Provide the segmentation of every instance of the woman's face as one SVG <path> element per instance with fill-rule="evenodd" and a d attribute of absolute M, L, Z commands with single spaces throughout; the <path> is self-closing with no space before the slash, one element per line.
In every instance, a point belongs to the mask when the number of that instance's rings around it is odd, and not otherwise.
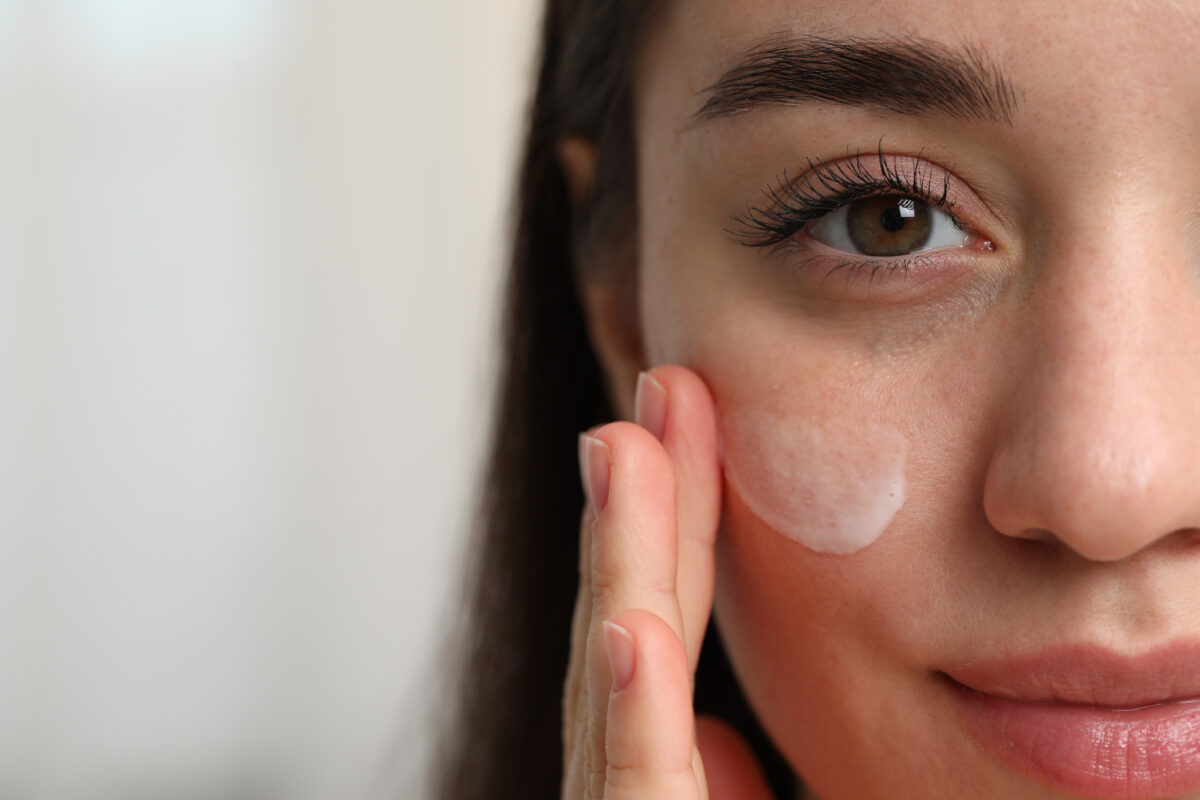
<path fill-rule="evenodd" d="M 716 606 L 717 620 L 747 695 L 785 756 L 823 798 L 1123 796 L 1125 778 L 1138 780 L 1137 798 L 1200 792 L 1200 719 L 1184 701 L 1200 697 L 1200 152 L 1200 5 L 1186 2 L 929 2 L 691 0 L 669 4 L 638 66 L 636 108 L 640 218 L 640 312 L 648 361 L 689 365 L 707 380 L 720 407 L 726 484 Z"/>

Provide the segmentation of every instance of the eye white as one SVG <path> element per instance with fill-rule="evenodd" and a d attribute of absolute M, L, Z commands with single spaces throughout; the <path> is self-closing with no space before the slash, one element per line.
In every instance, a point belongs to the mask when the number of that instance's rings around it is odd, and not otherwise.
<path fill-rule="evenodd" d="M 857 255 L 867 255 L 853 243 L 848 229 L 847 216 L 851 203 L 847 203 L 812 223 L 808 229 L 809 235 L 821 242 L 837 249 Z M 928 239 L 922 247 L 913 250 L 912 253 L 923 252 L 942 248 L 966 246 L 970 238 L 969 234 L 957 226 L 948 214 L 932 205 L 926 204 L 931 215 L 931 227 Z M 902 200 L 900 206 L 901 216 L 912 216 L 912 204 L 905 206 Z M 913 203 L 924 203 L 916 199 Z"/>

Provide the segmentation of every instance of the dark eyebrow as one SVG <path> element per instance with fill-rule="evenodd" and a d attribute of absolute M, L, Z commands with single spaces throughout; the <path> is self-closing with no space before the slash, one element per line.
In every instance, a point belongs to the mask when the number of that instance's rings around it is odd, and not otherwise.
<path fill-rule="evenodd" d="M 837 38 L 811 35 L 798 38 L 777 36 L 754 48 L 716 82 L 701 92 L 710 96 L 693 117 L 691 125 L 769 105 L 787 105 L 812 102 L 865 106 L 903 115 L 939 113 L 958 118 L 1011 124 L 1019 96 L 1001 71 L 972 46 L 954 50 L 938 42 L 920 38 L 887 39 Z"/>

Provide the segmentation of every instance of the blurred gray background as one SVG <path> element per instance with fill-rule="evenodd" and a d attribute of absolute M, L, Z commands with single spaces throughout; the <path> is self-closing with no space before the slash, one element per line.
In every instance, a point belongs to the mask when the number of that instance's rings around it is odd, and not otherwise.
<path fill-rule="evenodd" d="M 508 191 L 534 48 L 536 0 L 0 0 L 0 525 L 0 798 L 7 800 L 255 797 L 352 800 L 383 782 L 410 797 L 428 745 L 428 682 L 441 632 L 449 623 L 489 404 L 496 291 L 504 258 Z"/>

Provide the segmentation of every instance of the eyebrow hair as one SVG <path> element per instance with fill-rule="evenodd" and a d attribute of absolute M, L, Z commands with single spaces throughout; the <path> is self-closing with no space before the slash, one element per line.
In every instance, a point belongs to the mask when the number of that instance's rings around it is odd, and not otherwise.
<path fill-rule="evenodd" d="M 689 126 L 765 106 L 819 102 L 852 106 L 866 106 L 904 115 L 939 113 L 959 118 L 1011 124 L 1020 96 L 998 67 L 990 63 L 978 49 L 968 46 L 955 50 L 935 41 L 918 37 L 877 39 L 856 37 L 838 38 L 810 35 L 797 38 L 776 36 L 754 48 L 716 82 L 700 92 L 711 95 L 694 116 Z"/>

